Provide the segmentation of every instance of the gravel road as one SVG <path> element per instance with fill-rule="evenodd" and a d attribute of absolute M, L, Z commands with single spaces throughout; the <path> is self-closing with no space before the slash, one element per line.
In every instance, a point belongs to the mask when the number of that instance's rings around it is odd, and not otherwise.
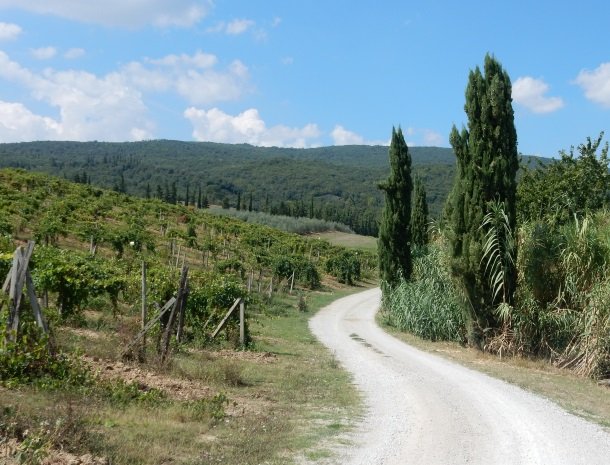
<path fill-rule="evenodd" d="M 367 412 L 349 439 L 352 446 L 339 448 L 333 463 L 345 465 L 452 464 L 565 464 L 610 465 L 610 434 L 598 426 L 571 415 L 549 401 L 506 383 L 412 347 L 390 336 L 377 326 L 374 318 L 380 302 L 380 289 L 373 289 L 338 300 L 323 309 L 310 320 L 310 327 L 316 337 L 332 351 L 343 366 L 353 374 L 355 382 L 363 394 Z"/>

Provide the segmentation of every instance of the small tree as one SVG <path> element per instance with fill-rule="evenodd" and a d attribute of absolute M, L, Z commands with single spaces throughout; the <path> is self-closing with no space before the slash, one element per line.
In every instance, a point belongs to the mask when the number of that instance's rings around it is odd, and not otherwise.
<path fill-rule="evenodd" d="M 413 200 L 413 206 L 411 218 L 412 242 L 418 246 L 425 246 L 428 242 L 428 207 L 426 199 L 426 193 L 425 188 L 420 178 L 416 176 Z"/>
<path fill-rule="evenodd" d="M 396 131 L 393 127 L 389 155 L 391 172 L 387 181 L 378 186 L 385 194 L 385 202 L 379 231 L 378 248 L 380 278 L 391 285 L 395 285 L 401 276 L 409 280 L 412 268 L 410 248 L 411 236 L 410 218 L 411 214 L 411 194 L 412 190 L 411 169 L 411 158 L 401 128 Z"/>
<path fill-rule="evenodd" d="M 548 219 L 552 222 L 561 224 L 573 219 L 574 215 L 581 218 L 585 213 L 596 211 L 610 204 L 610 160 L 608 156 L 609 147 L 607 141 L 598 155 L 604 133 L 602 132 L 596 140 L 587 139 L 587 143 L 577 146 L 578 156 L 574 155 L 574 146 L 568 152 L 560 151 L 561 159 L 545 165 L 541 164 L 534 170 L 526 170 L 518 186 L 518 211 L 520 222 Z"/>

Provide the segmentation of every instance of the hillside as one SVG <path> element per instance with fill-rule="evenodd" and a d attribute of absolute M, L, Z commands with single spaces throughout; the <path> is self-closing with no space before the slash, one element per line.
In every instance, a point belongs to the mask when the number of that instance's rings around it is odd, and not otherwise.
<path fill-rule="evenodd" d="M 338 146 L 304 149 L 255 147 L 247 144 L 227 144 L 158 140 L 130 143 L 82 142 L 37 142 L 0 144 L 0 167 L 13 167 L 42 172 L 139 196 L 161 197 L 171 201 L 184 201 L 185 197 L 193 205 L 202 197 L 213 203 L 235 206 L 239 195 L 242 206 L 248 207 L 251 197 L 253 209 L 292 216 L 309 216 L 343 223 L 364 235 L 376 235 L 377 221 L 383 202 L 383 197 L 376 184 L 387 177 L 389 171 L 387 146 Z M 431 215 L 438 216 L 441 212 L 455 174 L 455 161 L 451 149 L 434 147 L 412 147 L 413 171 L 424 180 Z"/>
<path fill-rule="evenodd" d="M 38 463 L 47 456 L 53 463 L 119 464 L 196 463 L 286 463 L 286 456 L 316 446 L 319 438 L 342 432 L 341 422 L 353 413 L 358 401 L 348 377 L 307 331 L 308 313 L 337 296 L 354 291 L 347 284 L 374 274 L 375 255 L 364 251 L 351 252 L 316 238 L 308 238 L 178 205 L 172 205 L 156 199 L 146 200 L 23 170 L 0 170 L 0 274 L 4 280 L 13 262 L 13 251 L 28 240 L 37 240 L 30 265 L 32 280 L 50 326 L 53 351 L 46 348 L 46 339 L 38 337 L 24 299 L 18 340 L 0 345 L 0 390 L 3 400 L 0 416 L 0 463 Z M 146 346 L 123 352 L 141 327 L 141 262 L 147 263 L 147 319 L 153 318 L 172 295 L 176 295 L 181 267 L 188 265 L 188 292 L 180 341 L 169 332 L 169 358 L 158 355 L 166 337 L 157 323 L 153 327 Z M 246 306 L 245 345 L 240 345 L 238 319 L 233 317 L 215 340 L 210 336 L 236 298 L 243 298 Z M 0 334 L 8 334 L 6 306 L 0 309 Z"/>

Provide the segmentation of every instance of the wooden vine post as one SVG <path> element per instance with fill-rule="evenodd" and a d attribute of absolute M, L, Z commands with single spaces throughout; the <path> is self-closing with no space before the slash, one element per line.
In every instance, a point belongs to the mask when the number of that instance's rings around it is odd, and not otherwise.
<path fill-rule="evenodd" d="M 147 312 L 147 276 L 146 262 L 142 260 L 141 293 L 141 329 L 142 331 L 146 328 Z M 144 333 L 142 339 L 141 352 L 140 356 L 141 360 L 144 360 L 146 355 L 146 333 Z"/>
<path fill-rule="evenodd" d="M 35 241 L 28 241 L 26 248 L 20 247 L 15 250 L 13 258 L 13 262 L 2 287 L 2 292 L 9 295 L 8 304 L 8 319 L 6 339 L 10 341 L 15 341 L 18 335 L 21 312 L 21 303 L 25 288 L 33 315 L 37 324 L 46 335 L 50 332 L 41 310 L 36 294 L 33 282 L 29 268 L 29 264 L 33 251 L 35 245 Z M 0 302 L 0 309 L 4 303 Z"/>
<path fill-rule="evenodd" d="M 168 321 L 163 334 L 161 348 L 161 362 L 165 361 L 169 352 L 169 347 L 174 324 L 178 315 L 183 312 L 183 308 L 188 294 L 187 289 L 187 284 L 188 266 L 184 265 L 182 268 L 179 287 L 175 303 L 170 314 L 169 321 Z M 180 335 L 181 336 L 183 330 L 179 329 Z"/>

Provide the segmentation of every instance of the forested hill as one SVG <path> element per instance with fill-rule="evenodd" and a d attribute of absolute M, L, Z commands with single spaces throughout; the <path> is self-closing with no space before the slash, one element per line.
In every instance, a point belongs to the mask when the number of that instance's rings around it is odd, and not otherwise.
<path fill-rule="evenodd" d="M 43 172 L 140 196 L 162 197 L 171 202 L 201 203 L 202 199 L 214 203 L 235 206 L 239 198 L 242 207 L 253 209 L 296 216 L 311 216 L 344 223 L 363 234 L 375 235 L 383 198 L 376 185 L 389 174 L 388 148 L 384 146 L 336 146 L 306 149 L 254 147 L 250 145 L 157 140 L 151 141 L 118 143 L 100 142 L 36 142 L 0 144 L 0 167 L 14 167 Z M 451 149 L 434 147 L 412 147 L 413 169 L 424 181 L 432 216 L 440 213 L 454 176 L 455 160 Z"/>

